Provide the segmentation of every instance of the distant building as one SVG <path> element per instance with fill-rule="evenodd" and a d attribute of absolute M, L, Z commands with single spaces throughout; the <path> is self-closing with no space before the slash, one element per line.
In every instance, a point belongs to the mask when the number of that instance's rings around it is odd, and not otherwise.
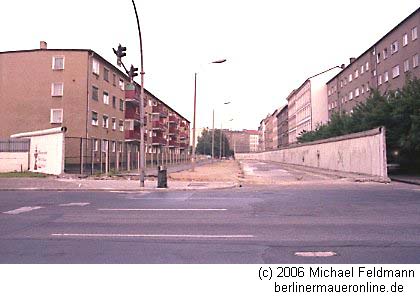
<path fill-rule="evenodd" d="M 359 103 L 364 103 L 369 96 L 371 88 L 377 89 L 383 94 L 390 90 L 394 90 L 402 88 L 408 76 L 420 78 L 419 58 L 420 46 L 419 38 L 420 18 L 420 7 L 400 23 L 358 57 L 350 59 L 350 64 L 333 78 L 327 82 L 328 96 L 328 114 L 330 119 L 333 113 L 352 113 L 354 107 Z"/>
<path fill-rule="evenodd" d="M 249 136 L 249 151 L 251 152 L 255 152 L 259 151 L 259 134 L 258 130 L 244 130 Z"/>
<path fill-rule="evenodd" d="M 288 105 L 285 105 L 277 110 L 276 119 L 277 117 L 277 124 L 278 144 L 278 148 L 287 146 L 289 141 L 288 140 L 289 127 L 288 126 Z"/>

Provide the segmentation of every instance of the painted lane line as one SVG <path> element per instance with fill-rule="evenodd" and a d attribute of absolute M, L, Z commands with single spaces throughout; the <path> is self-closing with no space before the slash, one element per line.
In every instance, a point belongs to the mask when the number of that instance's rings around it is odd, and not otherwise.
<path fill-rule="evenodd" d="M 212 239 L 229 239 L 254 238 L 254 235 L 200 235 L 178 234 L 180 235 L 174 234 L 106 234 L 84 233 L 54 233 L 50 236 L 61 237 L 118 237 L 127 237 L 150 238 L 196 238 L 207 239 L 205 238 Z"/>
<path fill-rule="evenodd" d="M 65 207 L 76 206 L 85 206 L 90 204 L 91 203 L 83 202 L 74 202 L 70 203 L 60 204 L 59 206 Z"/>
<path fill-rule="evenodd" d="M 163 209 L 158 209 L 152 208 L 148 209 L 128 208 L 100 208 L 99 211 L 227 211 L 227 209 L 214 208 L 204 209 L 171 209 L 167 208 Z"/>
<path fill-rule="evenodd" d="M 44 207 L 38 206 L 35 207 L 22 207 L 14 210 L 3 212 L 5 214 L 13 214 L 13 215 L 22 213 L 27 212 L 34 210 L 36 210 Z"/>
<path fill-rule="evenodd" d="M 316 252 L 295 252 L 294 254 L 295 256 L 306 257 L 328 257 L 335 256 L 338 254 L 335 252 L 330 251 L 326 252 L 323 252 L 320 251 Z"/>

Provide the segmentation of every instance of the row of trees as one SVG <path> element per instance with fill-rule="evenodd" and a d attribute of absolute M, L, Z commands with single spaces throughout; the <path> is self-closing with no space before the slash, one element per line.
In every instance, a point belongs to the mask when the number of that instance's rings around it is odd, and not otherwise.
<path fill-rule="evenodd" d="M 382 95 L 376 90 L 372 90 L 370 96 L 365 103 L 360 103 L 354 108 L 352 114 L 336 114 L 332 115 L 330 122 L 320 126 L 314 131 L 304 133 L 298 138 L 298 142 L 302 143 L 322 139 L 368 130 L 381 126 L 385 126 L 386 130 L 387 153 L 389 161 L 398 162 L 404 167 L 416 168 L 420 171 L 420 79 L 408 79 L 405 85 L 402 89 L 395 91 L 390 91 Z"/>
<path fill-rule="evenodd" d="M 219 129 L 215 129 L 214 136 L 214 152 L 215 158 L 220 158 L 220 153 L 222 157 L 229 157 L 234 155 L 233 151 L 230 148 L 229 142 L 225 134 Z M 204 129 L 201 136 L 197 139 L 196 154 L 208 155 L 212 155 L 212 130 Z M 222 134 L 222 148 L 220 148 L 220 138 Z"/>

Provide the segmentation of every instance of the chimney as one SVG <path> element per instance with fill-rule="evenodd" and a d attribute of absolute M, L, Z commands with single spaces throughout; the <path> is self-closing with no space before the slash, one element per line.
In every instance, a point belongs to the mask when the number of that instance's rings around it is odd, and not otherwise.
<path fill-rule="evenodd" d="M 40 49 L 45 50 L 47 49 L 47 42 L 43 41 L 40 41 Z"/>
<path fill-rule="evenodd" d="M 354 62 L 356 59 L 353 57 L 351 57 L 350 60 L 350 64 Z"/>

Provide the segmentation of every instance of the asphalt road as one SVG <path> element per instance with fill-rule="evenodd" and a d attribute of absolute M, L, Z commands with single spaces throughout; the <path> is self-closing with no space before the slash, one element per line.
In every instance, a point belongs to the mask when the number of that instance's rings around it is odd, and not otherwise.
<path fill-rule="evenodd" d="M 28 192 L 16 191 L 0 192 L 0 263 L 336 263 L 420 263 L 420 187 L 401 183 L 384 184 L 332 182 L 310 182 L 280 186 L 249 186 L 228 190 L 160 192 Z M 298 257 L 295 252 L 333 252 L 337 255 L 327 257 Z"/>

